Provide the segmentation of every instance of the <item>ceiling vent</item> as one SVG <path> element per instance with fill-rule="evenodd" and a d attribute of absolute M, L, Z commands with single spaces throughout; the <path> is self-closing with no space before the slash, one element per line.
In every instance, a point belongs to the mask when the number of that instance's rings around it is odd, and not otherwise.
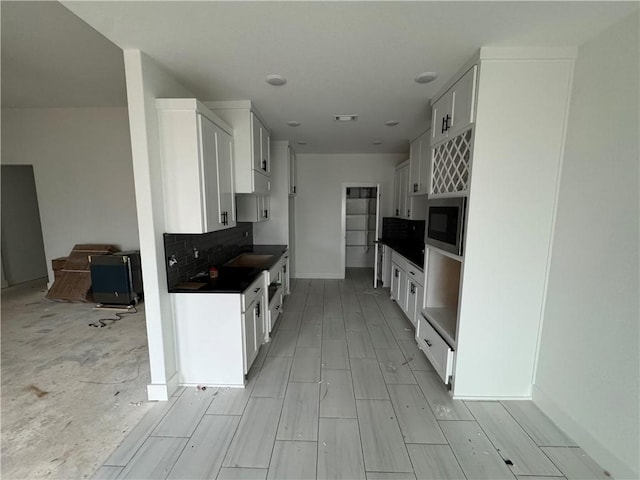
<path fill-rule="evenodd" d="M 338 122 L 353 122 L 357 121 L 358 117 L 358 115 L 334 115 L 334 120 Z"/>

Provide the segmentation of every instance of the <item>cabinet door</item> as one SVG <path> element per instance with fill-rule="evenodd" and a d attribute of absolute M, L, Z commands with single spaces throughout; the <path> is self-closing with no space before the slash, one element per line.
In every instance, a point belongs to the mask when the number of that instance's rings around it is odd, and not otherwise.
<path fill-rule="evenodd" d="M 219 180 L 218 165 L 218 136 L 219 128 L 208 119 L 198 113 L 198 121 L 200 125 L 201 140 L 201 168 L 202 190 L 204 210 L 203 215 L 205 222 L 205 231 L 208 232 L 219 230 L 227 227 L 223 222 L 223 218 L 218 191 Z"/>
<path fill-rule="evenodd" d="M 403 311 L 407 312 L 408 286 L 408 281 L 406 272 L 402 269 L 398 268 L 399 275 L 398 282 L 398 296 L 396 301 Z"/>
<path fill-rule="evenodd" d="M 261 131 L 262 125 L 260 121 L 256 115 L 251 111 L 251 134 L 252 150 L 253 170 L 258 171 L 262 171 L 261 165 L 262 159 L 262 144 Z"/>
<path fill-rule="evenodd" d="M 399 300 L 399 289 L 400 273 L 400 269 L 396 264 L 392 262 L 391 267 L 391 275 L 390 296 L 394 299 L 399 303 L 398 298 Z"/>
<path fill-rule="evenodd" d="M 408 280 L 407 307 L 405 312 L 411 323 L 415 326 L 416 319 L 417 297 L 418 294 L 417 289 L 417 285 L 409 279 Z"/>
<path fill-rule="evenodd" d="M 283 289 L 283 294 L 286 295 L 290 294 L 290 283 L 289 262 L 289 258 L 288 254 L 286 254 L 284 260 L 282 267 L 282 274 L 281 274 Z"/>
<path fill-rule="evenodd" d="M 265 221 L 269 220 L 270 216 L 270 196 L 266 195 L 259 195 L 259 221 Z"/>
<path fill-rule="evenodd" d="M 296 156 L 294 152 L 289 147 L 288 152 L 289 153 L 288 160 L 288 171 L 289 191 L 289 195 L 296 195 Z"/>
<path fill-rule="evenodd" d="M 221 220 L 225 228 L 236 227 L 235 189 L 233 165 L 232 161 L 233 157 L 233 138 L 222 129 L 218 129 L 218 171 L 219 175 L 218 192 L 221 215 Z"/>
<path fill-rule="evenodd" d="M 422 136 L 414 140 L 410 145 L 409 182 L 409 195 L 415 195 L 420 194 L 421 184 L 421 152 Z"/>
<path fill-rule="evenodd" d="M 256 339 L 256 318 L 260 311 L 260 302 L 256 301 L 247 308 L 243 316 L 244 357 L 244 373 L 246 374 L 249 370 L 257 354 Z"/>
<path fill-rule="evenodd" d="M 260 129 L 261 135 L 261 156 L 260 169 L 262 173 L 268 176 L 270 175 L 270 133 L 262 123 Z"/>
<path fill-rule="evenodd" d="M 451 88 L 436 102 L 434 104 L 432 108 L 432 127 L 431 125 L 432 133 L 431 137 L 433 145 L 447 138 L 448 134 L 447 129 L 448 125 L 451 121 L 453 101 L 453 92 Z"/>
<path fill-rule="evenodd" d="M 401 176 L 400 190 L 401 194 L 400 202 L 401 212 L 401 217 L 411 219 L 411 213 L 409 191 L 409 166 L 406 166 L 402 169 Z"/>
<path fill-rule="evenodd" d="M 461 77 L 452 88 L 452 119 L 449 126 L 448 135 L 451 137 L 455 136 L 472 124 L 474 119 L 475 90 L 477 66 L 473 66 L 463 77 Z"/>
<path fill-rule="evenodd" d="M 256 300 L 255 314 L 254 318 L 255 324 L 255 351 L 256 356 L 260 347 L 265 340 L 267 334 L 266 330 L 267 330 L 266 320 L 268 312 L 267 311 L 266 303 L 263 301 L 264 297 L 262 296 Z"/>
<path fill-rule="evenodd" d="M 429 129 L 421 138 L 420 163 L 420 183 L 419 194 L 429 194 L 431 187 L 431 160 L 432 156 L 431 141 L 431 132 Z"/>
<path fill-rule="evenodd" d="M 401 172 L 398 170 L 396 170 L 394 176 L 394 185 L 393 208 L 393 212 L 394 216 L 399 217 L 401 214 L 400 206 L 401 192 Z"/>

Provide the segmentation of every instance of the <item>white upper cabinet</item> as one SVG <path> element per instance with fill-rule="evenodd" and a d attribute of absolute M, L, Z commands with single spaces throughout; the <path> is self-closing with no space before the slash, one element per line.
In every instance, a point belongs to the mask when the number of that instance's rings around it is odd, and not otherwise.
<path fill-rule="evenodd" d="M 242 222 L 251 222 L 255 223 L 268 221 L 271 215 L 270 210 L 270 199 L 269 195 L 256 194 L 250 195 L 241 194 L 236 197 L 237 205 L 237 221 Z"/>
<path fill-rule="evenodd" d="M 162 161 L 162 173 L 165 202 L 166 230 L 172 233 L 205 233 L 235 226 L 233 151 L 231 127 L 195 99 L 158 99 L 156 103 L 158 114 Z"/>
<path fill-rule="evenodd" d="M 430 137 L 430 130 L 428 130 L 410 143 L 409 183 L 409 189 L 408 194 L 411 196 L 428 194 L 429 190 L 431 175 L 431 160 Z"/>
<path fill-rule="evenodd" d="M 426 211 L 426 202 L 424 197 L 416 196 L 410 196 L 410 161 L 408 160 L 397 166 L 395 171 L 394 180 L 393 213 L 395 217 L 411 220 L 425 220 L 424 215 Z"/>
<path fill-rule="evenodd" d="M 432 104 L 432 146 L 445 139 L 454 137 L 473 123 L 474 119 L 475 91 L 477 71 L 477 66 L 474 65 L 454 84 L 440 97 Z"/>
<path fill-rule="evenodd" d="M 288 146 L 288 193 L 291 197 L 297 194 L 297 189 L 296 182 L 297 184 L 296 156 L 295 152 Z"/>
<path fill-rule="evenodd" d="M 264 194 L 270 191 L 270 131 L 250 101 L 221 101 L 219 102 L 206 102 L 207 106 L 232 126 L 234 143 L 235 193 L 258 194 Z"/>
<path fill-rule="evenodd" d="M 251 132 L 253 151 L 253 169 L 262 174 L 268 176 L 270 175 L 270 134 L 268 130 L 260 120 L 253 110 L 251 113 Z"/>

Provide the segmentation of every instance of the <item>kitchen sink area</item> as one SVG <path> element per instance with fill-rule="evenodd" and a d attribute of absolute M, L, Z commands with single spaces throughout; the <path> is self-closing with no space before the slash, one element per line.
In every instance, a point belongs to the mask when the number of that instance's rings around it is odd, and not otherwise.
<path fill-rule="evenodd" d="M 223 265 L 225 267 L 236 267 L 263 268 L 268 267 L 272 263 L 274 255 L 265 254 L 247 253 L 243 253 Z"/>

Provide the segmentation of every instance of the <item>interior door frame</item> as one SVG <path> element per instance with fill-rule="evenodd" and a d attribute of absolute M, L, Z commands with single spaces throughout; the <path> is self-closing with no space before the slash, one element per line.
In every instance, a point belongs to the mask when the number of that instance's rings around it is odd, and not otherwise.
<path fill-rule="evenodd" d="M 376 218 L 377 222 L 376 227 L 376 236 L 379 236 L 381 214 L 380 216 L 381 194 L 381 183 L 369 182 L 342 182 L 341 189 L 341 258 L 340 262 L 342 275 L 343 280 L 345 278 L 346 270 L 346 194 L 347 188 L 357 188 L 362 187 L 377 188 L 377 205 Z M 378 244 L 375 244 L 374 256 L 377 256 L 377 248 Z M 374 257 L 374 265 L 377 260 Z"/>

